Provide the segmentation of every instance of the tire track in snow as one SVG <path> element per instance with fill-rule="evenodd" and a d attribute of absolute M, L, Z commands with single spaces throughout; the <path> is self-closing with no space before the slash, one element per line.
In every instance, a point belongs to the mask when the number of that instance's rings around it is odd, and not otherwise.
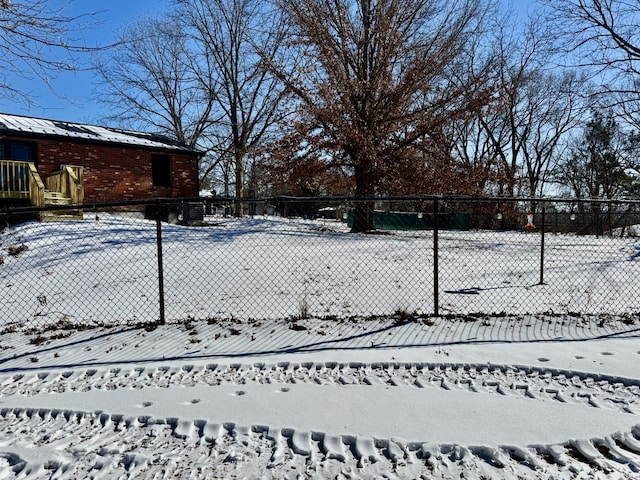
<path fill-rule="evenodd" d="M 233 384 L 240 385 L 250 382 L 265 384 L 277 383 L 282 384 L 307 383 L 322 385 L 386 385 L 396 387 L 435 388 L 522 397 L 526 399 L 588 405 L 595 408 L 608 408 L 631 414 L 640 414 L 640 380 L 590 373 L 526 366 L 483 365 L 444 363 L 377 363 L 367 364 L 358 362 L 342 363 L 335 362 L 313 363 L 284 362 L 276 364 L 219 364 L 148 367 L 47 371 L 29 374 L 0 375 L 0 397 L 16 394 L 29 396 L 44 393 L 61 393 L 66 391 L 111 390 L 129 388 L 211 385 Z"/>
<path fill-rule="evenodd" d="M 6 407 L 0 411 L 0 472 L 13 472 L 0 478 L 49 478 L 53 476 L 82 477 L 88 472 L 97 473 L 94 478 L 111 478 L 122 475 L 138 478 L 154 478 L 162 471 L 165 478 L 187 476 L 206 479 L 214 465 L 213 476 L 232 477 L 242 472 L 267 478 L 294 478 L 300 474 L 328 478 L 347 478 L 356 472 L 355 478 L 373 478 L 383 473 L 396 478 L 416 478 L 423 474 L 437 477 L 496 478 L 506 469 L 523 477 L 570 478 L 588 473 L 591 478 L 635 478 L 640 472 L 640 428 L 588 440 L 570 440 L 562 444 L 521 447 L 509 446 L 493 447 L 411 443 L 395 438 L 374 438 L 272 427 L 265 425 L 244 425 L 141 416 L 128 418 L 124 415 L 54 409 Z M 635 414 L 640 411 L 640 380 L 536 367 L 429 363 L 285 363 L 274 364 L 221 364 L 70 370 L 56 370 L 0 376 L 0 398 L 98 390 L 130 389 L 259 384 L 312 384 L 328 388 L 383 385 L 395 388 L 431 388 L 518 397 L 528 401 L 573 403 Z M 38 447 L 38 458 L 28 451 Z"/>
<path fill-rule="evenodd" d="M 524 447 L 504 446 L 500 447 L 445 445 L 406 442 L 397 438 L 383 439 L 345 435 L 337 436 L 320 432 L 302 432 L 287 428 L 277 429 L 261 425 L 243 426 L 232 423 L 186 422 L 175 418 L 159 419 L 147 417 L 128 418 L 123 415 L 63 410 L 14 408 L 0 409 L 0 471 L 4 478 L 84 478 L 91 474 L 92 478 L 227 478 L 301 478 L 379 478 L 383 473 L 385 478 L 502 478 L 506 471 L 513 478 L 576 478 L 636 478 L 640 469 L 640 428 L 588 441 L 574 440 L 561 444 Z"/>

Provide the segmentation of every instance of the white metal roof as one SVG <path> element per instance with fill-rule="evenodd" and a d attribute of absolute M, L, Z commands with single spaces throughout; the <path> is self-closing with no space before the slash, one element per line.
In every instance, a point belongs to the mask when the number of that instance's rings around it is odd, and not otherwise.
<path fill-rule="evenodd" d="M 58 137 L 65 137 L 71 140 L 75 139 L 88 140 L 103 143 L 111 143 L 149 148 L 176 150 L 197 153 L 197 151 L 185 144 L 173 140 L 168 137 L 162 135 L 118 129 L 106 127 L 52 120 L 0 113 L 0 134 L 18 133 L 23 135 L 29 134 Z"/>

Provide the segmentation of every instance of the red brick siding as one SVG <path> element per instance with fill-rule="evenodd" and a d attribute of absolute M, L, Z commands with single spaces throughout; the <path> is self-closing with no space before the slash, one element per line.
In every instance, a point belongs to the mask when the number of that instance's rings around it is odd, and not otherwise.
<path fill-rule="evenodd" d="M 159 197 L 194 197 L 198 195 L 197 186 L 197 159 L 196 155 L 167 151 L 158 151 L 112 145 L 68 142 L 70 141 L 37 140 L 38 170 L 43 179 L 60 168 L 61 164 L 84 166 L 85 203 L 136 200 L 142 200 Z M 172 178 L 172 188 L 160 188 L 152 186 L 151 156 L 158 153 L 169 156 L 171 160 Z"/>

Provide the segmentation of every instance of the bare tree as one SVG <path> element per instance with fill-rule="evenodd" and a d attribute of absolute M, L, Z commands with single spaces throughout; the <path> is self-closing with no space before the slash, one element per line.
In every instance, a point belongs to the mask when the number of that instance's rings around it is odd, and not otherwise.
<path fill-rule="evenodd" d="M 495 95 L 500 100 L 498 104 L 480 111 L 476 121 L 459 128 L 459 134 L 464 134 L 463 140 L 470 142 L 459 147 L 463 154 L 468 154 L 472 147 L 487 156 L 486 162 L 475 160 L 480 166 L 485 165 L 484 187 L 493 186 L 493 193 L 509 196 L 525 193 L 533 197 L 542 195 L 549 174 L 569 132 L 580 122 L 584 107 L 582 95 L 588 82 L 572 70 L 557 68 L 551 70 L 548 65 L 553 63 L 553 52 L 547 44 L 548 32 L 538 20 L 533 19 L 528 22 L 523 31 L 503 22 L 494 29 L 496 36 L 490 51 L 495 63 L 498 79 L 496 83 L 499 87 Z"/>
<path fill-rule="evenodd" d="M 198 58 L 189 42 L 189 38 L 179 27 L 173 18 L 155 19 L 148 18 L 137 20 L 123 29 L 119 34 L 119 43 L 115 48 L 95 60 L 95 67 L 100 79 L 99 100 L 108 107 L 108 118 L 110 122 L 165 134 L 206 153 L 200 161 L 200 183 L 207 185 L 210 174 L 224 160 L 226 147 L 211 141 L 212 118 L 216 85 L 210 65 L 205 59 Z"/>
<path fill-rule="evenodd" d="M 95 22 L 95 14 L 67 15 L 64 8 L 52 7 L 48 0 L 24 0 L 13 2 L 9 0 L 3 0 L 0 4 L 0 97 L 30 104 L 34 103 L 30 93 L 11 83 L 10 75 L 29 80 L 36 78 L 40 79 L 53 89 L 51 81 L 61 72 L 79 70 L 82 66 L 78 58 L 79 54 L 98 49 L 88 47 L 82 43 L 80 32 L 91 20 Z"/>
<path fill-rule="evenodd" d="M 640 31 L 638 27 L 640 20 L 640 3 L 636 0 L 567 0 L 563 1 L 543 0 L 553 14 L 551 20 L 558 35 L 558 39 L 568 53 L 573 53 L 573 63 L 591 70 L 594 77 L 599 79 L 602 89 L 597 93 L 606 92 L 607 107 L 621 107 L 625 113 L 636 118 L 631 120 L 640 123 L 638 117 L 640 113 Z"/>
<path fill-rule="evenodd" d="M 567 0 L 560 2 L 549 0 L 543 0 L 555 14 L 553 18 L 557 31 L 561 34 L 570 50 L 579 49 L 581 54 L 587 54 L 582 63 L 589 65 L 593 65 L 608 69 L 613 67 L 623 72 L 632 72 L 637 75 L 640 71 L 637 66 L 640 59 L 640 31 L 638 31 L 638 22 L 640 18 L 640 4 L 635 0 Z"/>
<path fill-rule="evenodd" d="M 542 196 L 551 173 L 566 144 L 567 136 L 582 120 L 586 107 L 579 92 L 585 90 L 586 80 L 573 71 L 556 73 L 532 74 L 524 87 L 521 111 L 524 128 L 514 131 L 513 135 L 518 136 L 522 146 L 522 158 L 526 183 L 526 193 L 532 197 Z"/>
<path fill-rule="evenodd" d="M 282 84 L 264 66 L 264 62 L 276 61 L 285 37 L 285 31 L 278 12 L 270 8 L 268 3 L 257 0 L 177 0 L 181 18 L 191 33 L 191 39 L 197 46 L 199 56 L 206 58 L 220 86 L 215 93 L 217 123 L 228 133 L 229 143 L 226 149 L 233 159 L 235 174 L 235 195 L 237 199 L 244 198 L 246 162 L 271 127 L 278 119 L 283 92 Z M 242 216 L 242 204 L 237 201 L 234 215 Z"/>
<path fill-rule="evenodd" d="M 141 19 L 124 30 L 121 36 L 121 45 L 100 68 L 103 84 L 107 86 L 103 100 L 109 104 L 112 118 L 161 131 L 183 142 L 207 152 L 199 165 L 202 185 L 214 186 L 220 182 L 225 195 L 229 194 L 230 186 L 235 183 L 235 197 L 244 197 L 245 173 L 254 150 L 277 118 L 282 92 L 282 85 L 262 67 L 262 56 L 273 57 L 278 53 L 284 34 L 277 16 L 258 0 L 176 0 L 176 8 L 166 17 L 158 19 Z M 241 205 L 238 201 L 235 214 L 242 215 Z M 234 171 L 233 179 L 228 173 L 231 165 Z"/>
<path fill-rule="evenodd" d="M 107 59 L 102 58 L 95 64 L 102 83 L 100 100 L 108 106 L 110 111 L 110 120 L 156 130 L 169 135 L 177 140 L 193 147 L 203 147 L 205 133 L 212 123 L 211 117 L 215 95 L 210 65 L 198 58 L 189 43 L 188 38 L 176 24 L 175 19 L 140 19 L 125 28 L 119 35 L 119 46 L 110 51 Z"/>
<path fill-rule="evenodd" d="M 356 0 L 277 0 L 289 20 L 292 36 L 290 58 L 304 60 L 299 68 L 273 63 L 269 64 L 299 101 L 299 125 L 304 126 L 307 134 L 303 141 L 326 153 L 320 157 L 342 165 L 354 175 L 356 196 L 369 196 L 382 193 L 391 175 L 404 175 L 397 160 L 420 151 L 423 160 L 426 144 L 431 152 L 451 146 L 439 141 L 443 126 L 453 118 L 466 115 L 472 109 L 488 100 L 482 90 L 452 83 L 450 70 L 465 49 L 468 41 L 481 30 L 482 16 L 485 10 L 483 0 Z M 371 202 L 360 204 L 356 211 L 353 231 L 365 231 L 374 228 Z M 469 98 L 468 91 L 478 92 L 477 96 Z"/>
<path fill-rule="evenodd" d="M 461 85 L 477 85 L 477 88 L 486 88 L 482 82 L 473 82 L 472 79 L 487 75 L 487 64 L 493 77 L 491 83 L 495 89 L 492 94 L 494 101 L 477 109 L 470 115 L 451 122 L 451 136 L 453 144 L 454 154 L 466 167 L 469 178 L 469 195 L 504 194 L 505 185 L 515 187 L 515 165 L 511 164 L 508 152 L 510 145 L 509 124 L 504 115 L 512 102 L 508 94 L 512 91 L 507 87 L 509 74 L 506 67 L 508 54 L 517 50 L 516 44 L 506 37 L 507 28 L 513 28 L 510 20 L 504 17 L 498 17 L 490 29 L 491 33 L 477 40 L 469 50 L 468 58 L 456 71 L 456 81 Z"/>
<path fill-rule="evenodd" d="M 640 143 L 637 134 L 630 134 L 622 130 L 612 111 L 603 114 L 596 110 L 589 121 L 584 125 L 582 137 L 575 140 L 573 145 L 562 158 L 555 172 L 557 181 L 567 189 L 568 193 L 578 198 L 598 198 L 611 199 L 630 194 L 638 194 L 638 176 L 629 172 L 637 170 L 637 156 Z"/>

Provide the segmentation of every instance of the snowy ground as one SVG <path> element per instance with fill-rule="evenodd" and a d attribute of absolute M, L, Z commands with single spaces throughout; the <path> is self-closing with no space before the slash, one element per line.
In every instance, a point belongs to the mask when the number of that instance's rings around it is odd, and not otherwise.
<path fill-rule="evenodd" d="M 434 312 L 434 268 L 432 232 L 394 232 L 388 235 L 352 235 L 344 224 L 268 218 L 238 220 L 218 218 L 208 227 L 163 226 L 163 254 L 166 315 L 168 320 L 221 318 L 252 319 L 274 319 L 306 316 L 333 318 L 389 314 L 398 311 L 428 314 Z M 4 288 L 0 300 L 0 324 L 41 325 L 63 321 L 99 324 L 126 321 L 150 321 L 158 318 L 158 292 L 155 223 L 100 214 L 98 222 L 91 216 L 82 222 L 24 224 L 0 235 L 0 285 Z M 640 239 L 547 234 L 545 241 L 544 284 L 540 285 L 540 235 L 517 232 L 442 232 L 439 237 L 439 314 L 496 313 L 631 313 L 640 311 Z M 25 245 L 29 248 L 15 256 L 6 253 L 9 248 Z"/>
<path fill-rule="evenodd" d="M 505 479 L 640 478 L 640 323 L 632 308 L 590 316 L 531 314 L 431 318 L 402 311 L 378 318 L 345 316 L 331 319 L 240 318 L 140 326 L 131 321 L 119 325 L 84 329 L 50 315 L 40 328 L 22 328 L 4 305 L 0 345 L 0 479 L 21 478 L 428 478 Z M 611 248 L 582 266 L 583 272 L 593 265 L 611 279 L 617 279 L 616 269 L 637 269 L 636 244 L 622 239 L 615 249 L 627 260 L 614 261 Z M 5 259 L 0 275 L 19 272 L 18 265 L 41 248 L 62 248 L 44 234 L 20 255 Z M 18 281 L 39 286 L 43 269 L 61 277 L 67 261 L 24 270 Z M 614 305 L 635 305 L 638 299 L 615 294 L 615 287 L 601 294 L 615 297 Z M 469 302 L 470 295 L 451 295 L 451 309 L 464 309 L 455 300 Z M 92 238 L 81 239 L 89 255 L 104 255 L 104 250 L 88 248 Z M 75 296 L 76 303 L 91 304 L 91 292 Z M 109 253 L 131 254 L 121 241 Z M 82 255 L 73 258 L 73 271 L 82 272 Z M 27 226 L 7 234 L 28 238 Z M 48 232 L 64 233 L 65 224 L 53 224 Z M 71 234 L 64 248 L 80 249 Z M 118 272 L 113 272 L 103 288 L 112 288 Z M 469 236 L 457 236 L 456 245 L 471 241 Z M 398 259 L 412 251 L 395 249 Z M 388 242 L 408 242 L 391 235 Z M 472 288 L 475 280 L 455 288 Z"/>

